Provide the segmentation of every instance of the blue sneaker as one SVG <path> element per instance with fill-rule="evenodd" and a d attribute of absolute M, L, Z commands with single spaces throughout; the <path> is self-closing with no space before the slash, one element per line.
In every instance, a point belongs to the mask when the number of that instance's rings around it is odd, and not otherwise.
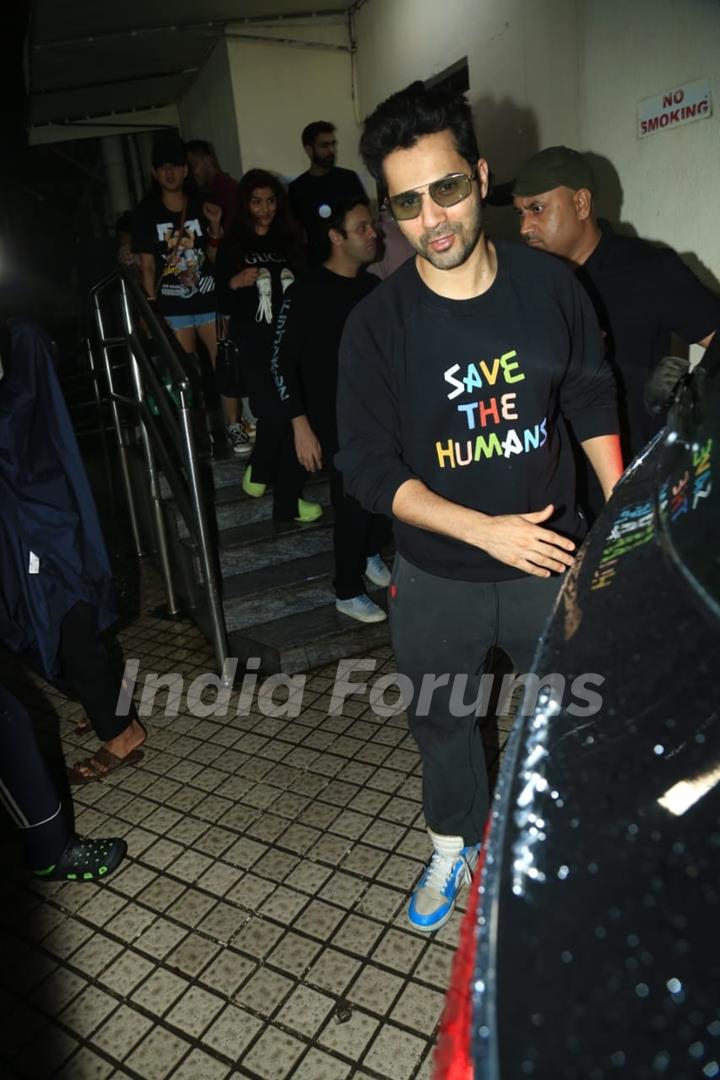
<path fill-rule="evenodd" d="M 480 845 L 460 847 L 463 838 L 438 836 L 431 833 L 435 850 L 412 896 L 408 910 L 408 919 L 415 929 L 426 932 L 432 932 L 442 927 L 450 918 L 453 912 L 457 896 L 463 885 L 470 883 L 473 871 L 478 859 Z"/>
<path fill-rule="evenodd" d="M 386 612 L 363 593 L 355 597 L 346 600 L 336 599 L 336 608 L 338 612 L 362 622 L 370 623 L 383 621 L 387 619 Z"/>
<path fill-rule="evenodd" d="M 380 554 L 376 554 L 367 558 L 365 571 L 365 575 L 371 583 L 380 588 L 385 588 L 389 587 L 391 580 L 391 575 Z"/>

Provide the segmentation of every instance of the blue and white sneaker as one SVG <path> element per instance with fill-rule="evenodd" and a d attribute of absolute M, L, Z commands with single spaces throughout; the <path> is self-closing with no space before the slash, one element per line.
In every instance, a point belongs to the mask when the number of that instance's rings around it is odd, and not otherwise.
<path fill-rule="evenodd" d="M 389 587 L 391 580 L 391 574 L 380 555 L 376 554 L 367 558 L 365 571 L 365 575 L 371 583 L 380 588 L 385 588 Z"/>
<path fill-rule="evenodd" d="M 371 600 L 367 595 L 363 593 L 355 597 L 343 600 L 336 599 L 336 608 L 338 612 L 362 622 L 370 623 L 384 621 L 388 618 L 385 611 Z"/>
<path fill-rule="evenodd" d="M 436 931 L 449 920 L 453 912 L 457 896 L 463 885 L 470 883 L 473 870 L 478 860 L 480 845 L 463 846 L 462 837 L 448 837 L 430 833 L 435 850 L 412 896 L 408 910 L 408 919 L 415 929 L 426 932 Z"/>

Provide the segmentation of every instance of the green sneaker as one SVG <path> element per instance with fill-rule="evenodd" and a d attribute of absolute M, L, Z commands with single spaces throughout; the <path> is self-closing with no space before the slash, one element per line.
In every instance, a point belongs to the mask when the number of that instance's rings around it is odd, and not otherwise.
<path fill-rule="evenodd" d="M 314 521 L 321 517 L 323 513 L 323 509 L 320 503 L 298 499 L 298 513 L 294 520 L 299 523 L 309 523 Z"/>
<path fill-rule="evenodd" d="M 253 482 L 251 472 L 252 468 L 249 464 L 243 475 L 242 484 L 243 491 L 249 496 L 255 498 L 262 497 L 265 493 L 267 488 L 266 484 Z"/>

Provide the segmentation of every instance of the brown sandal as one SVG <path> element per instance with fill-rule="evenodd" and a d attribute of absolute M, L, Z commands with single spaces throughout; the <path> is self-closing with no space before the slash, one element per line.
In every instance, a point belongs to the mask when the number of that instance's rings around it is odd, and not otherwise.
<path fill-rule="evenodd" d="M 74 786 L 80 786 L 95 781 L 100 781 L 112 772 L 124 766 L 137 764 L 144 756 L 143 750 L 138 748 L 132 751 L 126 756 L 122 758 L 116 756 L 104 747 L 100 747 L 93 755 L 86 759 L 76 762 L 68 770 L 69 783 Z M 91 775 L 85 775 L 88 770 Z"/>

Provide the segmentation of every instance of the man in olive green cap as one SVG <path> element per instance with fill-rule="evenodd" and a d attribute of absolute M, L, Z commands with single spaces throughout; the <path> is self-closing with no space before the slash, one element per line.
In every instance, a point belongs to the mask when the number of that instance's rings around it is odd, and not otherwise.
<path fill-rule="evenodd" d="M 546 148 L 528 160 L 519 172 L 513 188 L 514 204 L 521 218 L 520 235 L 529 245 L 562 257 L 576 268 L 584 263 L 600 241 L 601 231 L 593 212 L 593 199 L 597 193 L 597 187 L 591 168 L 581 153 L 563 146 Z"/>
<path fill-rule="evenodd" d="M 607 221 L 597 219 L 593 203 L 599 191 L 591 167 L 582 153 L 562 145 L 544 149 L 529 159 L 518 173 L 513 190 L 522 239 L 532 247 L 563 258 L 576 270 L 594 305 L 618 384 L 623 457 L 627 464 L 664 423 L 664 415 L 651 416 L 643 406 L 644 387 L 659 361 L 671 352 L 671 332 L 687 342 L 707 347 L 720 321 L 720 299 L 707 289 L 670 248 L 659 248 L 641 239 L 615 234 Z M 597 511 L 603 502 L 590 498 L 591 510 Z"/>

